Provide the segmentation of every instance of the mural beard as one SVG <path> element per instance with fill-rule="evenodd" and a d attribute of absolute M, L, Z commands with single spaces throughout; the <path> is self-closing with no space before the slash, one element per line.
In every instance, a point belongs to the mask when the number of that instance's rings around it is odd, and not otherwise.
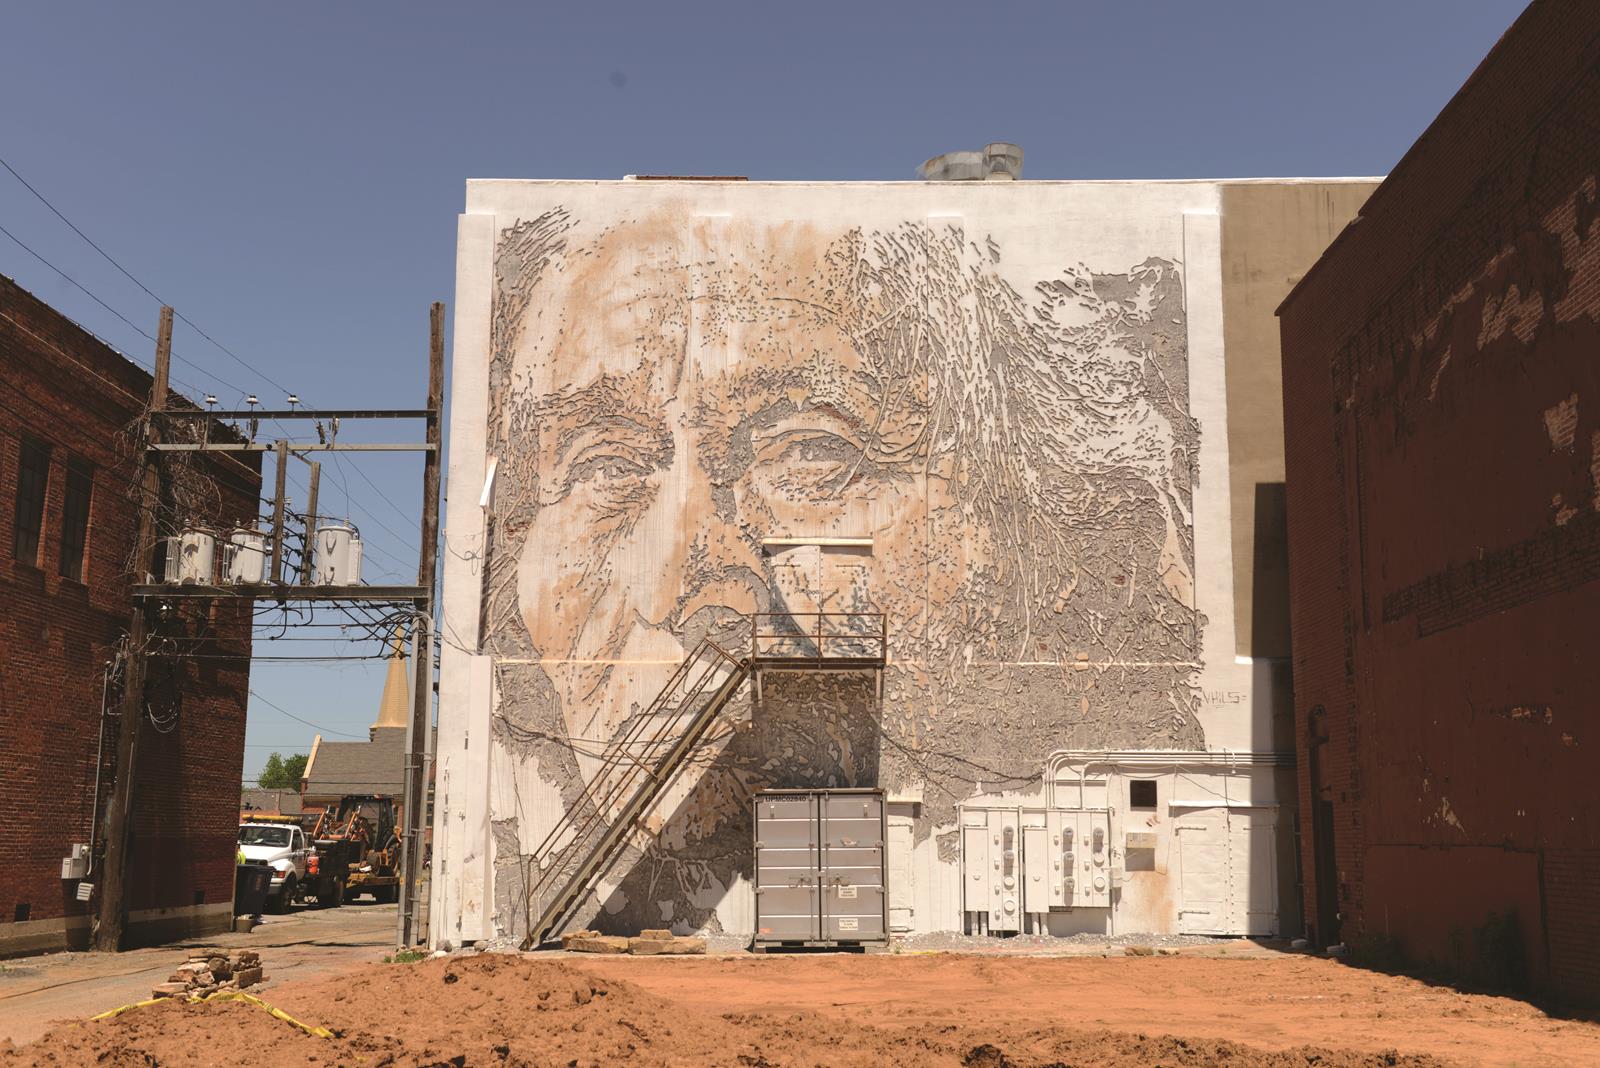
<path fill-rule="evenodd" d="M 998 243 L 970 241 L 960 228 L 908 223 L 883 231 L 824 232 L 810 225 L 733 226 L 727 221 L 649 215 L 592 234 L 560 209 L 504 230 L 498 252 L 489 450 L 501 460 L 490 537 L 486 633 L 490 651 L 533 663 L 501 667 L 498 742 L 531 755 L 570 806 L 597 792 L 598 756 L 704 636 L 742 649 L 748 611 L 878 611 L 889 617 L 891 663 L 881 707 L 870 677 L 772 676 L 745 730 L 723 730 L 662 806 L 654 864 L 636 865 L 632 900 L 694 911 L 711 907 L 746 853 L 749 794 L 765 786 L 878 785 L 922 790 L 926 831 L 978 788 L 1017 788 L 1037 780 L 1043 755 L 1059 746 L 1198 746 L 1193 687 L 1202 621 L 1193 607 L 1191 477 L 1199 432 L 1189 414 L 1182 284 L 1173 263 L 1152 258 L 1119 275 L 1069 268 L 1022 291 L 1002 272 Z M 833 556 L 813 548 L 766 553 L 763 538 L 827 535 L 872 537 L 871 553 Z"/>

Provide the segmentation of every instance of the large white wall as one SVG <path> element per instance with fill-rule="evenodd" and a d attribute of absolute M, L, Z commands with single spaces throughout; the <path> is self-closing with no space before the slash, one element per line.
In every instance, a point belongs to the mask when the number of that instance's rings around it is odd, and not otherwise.
<path fill-rule="evenodd" d="M 959 864 L 950 855 L 962 809 L 1045 804 L 1046 754 L 1055 749 L 1175 750 L 1237 753 L 1241 763 L 1270 748 L 1271 707 L 1235 650 L 1218 184 L 1212 183 L 822 183 L 472 181 L 459 227 L 434 852 L 432 939 L 457 943 L 518 932 L 515 878 L 561 811 L 584 800 L 584 743 L 602 744 L 630 709 L 647 700 L 680 654 L 660 637 L 683 620 L 675 616 L 631 643 L 584 643 L 571 635 L 605 612 L 648 614 L 639 593 L 688 549 L 762 535 L 864 534 L 875 538 L 872 562 L 842 580 L 771 559 L 765 588 L 716 591 L 719 607 L 745 612 L 767 602 L 806 607 L 833 595 L 894 607 L 893 586 L 924 584 L 927 616 L 942 610 L 935 513 L 943 500 L 958 514 L 973 472 L 934 452 L 912 489 L 881 488 L 844 502 L 805 530 L 807 512 L 753 506 L 723 528 L 706 519 L 696 546 L 672 542 L 685 517 L 724 516 L 727 496 L 695 505 L 703 480 L 680 461 L 699 438 L 679 437 L 659 462 L 630 457 L 603 491 L 611 512 L 637 507 L 641 541 L 583 555 L 604 541 L 571 496 L 601 490 L 568 479 L 557 502 L 552 442 L 562 431 L 538 423 L 558 399 L 601 373 L 663 408 L 698 390 L 736 416 L 717 378 L 762 347 L 821 345 L 825 327 L 773 319 L 772 302 L 800 292 L 862 234 L 871 271 L 932 290 L 952 283 L 929 268 L 936 242 L 959 247 L 952 262 L 966 279 L 903 349 L 966 335 L 960 310 L 1008 292 L 1071 386 L 1074 360 L 1105 351 L 1102 328 L 1138 300 L 1142 264 L 1164 264 L 1182 283 L 1168 351 L 1188 383 L 1158 405 L 1131 398 L 1079 448 L 1091 483 L 1107 457 L 1137 453 L 1153 434 L 1198 451 L 1165 496 L 1181 536 L 1164 543 L 1154 503 L 1140 511 L 1101 484 L 1101 498 L 1127 513 L 1115 537 L 1136 541 L 1127 595 L 1075 614 L 1087 585 L 1047 606 L 1025 654 L 1006 606 L 954 667 L 929 626 L 897 632 L 878 730 L 897 731 L 896 746 L 934 744 L 1004 772 L 990 784 L 955 763 L 917 765 L 888 748 L 868 775 L 888 789 L 911 846 L 916 930 L 960 926 Z M 738 872 L 709 871 L 685 891 L 646 902 L 623 873 L 605 888 L 619 922 L 717 923 L 730 932 L 750 930 L 749 889 Z M 734 740 L 721 788 L 679 787 L 658 822 L 668 853 L 733 827 L 741 790 L 790 783 L 783 768 L 756 775 Z M 1178 910 L 1153 904 L 1165 888 L 1128 886 L 1121 898 L 1130 923 L 1172 928 Z M 947 529 L 968 577 L 986 570 L 992 533 L 975 525 Z M 1155 646 L 1157 665 L 1123 653 L 1167 610 L 1188 638 Z M 1239 795 L 1268 810 L 1281 801 L 1276 773 L 1239 772 Z M 673 344 L 692 351 L 672 388 L 636 369 Z M 902 491 L 925 531 L 896 557 L 893 543 L 904 526 L 882 501 Z M 855 333 L 886 300 L 875 281 L 849 294 L 860 304 Z M 903 403 L 938 407 L 931 373 Z M 910 241 L 909 266 L 871 248 L 875 234 L 897 250 Z M 1181 777 L 1217 771 L 1171 768 L 1163 798 L 1182 792 Z M 822 384 L 797 400 L 796 420 L 821 407 Z M 1140 459 L 1132 485 L 1168 478 Z M 575 697 L 607 686 L 596 717 Z M 861 741 L 850 729 L 823 748 L 833 754 Z M 575 756 L 560 764 L 548 737 L 562 736 Z M 604 655 L 609 672 L 599 683 L 588 664 Z M 958 577 L 946 602 L 973 595 Z M 1086 632 L 1104 621 L 1107 650 Z M 739 501 L 756 492 L 727 476 Z M 1067 512 L 1049 519 L 1064 530 L 1077 524 Z M 956 444 L 985 441 L 981 426 Z M 949 683 L 966 670 L 980 682 Z M 598 568 L 616 581 L 586 580 Z M 1105 545 L 1084 559 L 1110 559 Z M 486 498 L 489 465 L 499 472 Z"/>

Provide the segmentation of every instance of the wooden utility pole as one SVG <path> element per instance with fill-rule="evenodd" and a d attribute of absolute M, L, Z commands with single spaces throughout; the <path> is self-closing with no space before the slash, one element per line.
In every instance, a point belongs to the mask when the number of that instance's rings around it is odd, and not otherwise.
<path fill-rule="evenodd" d="M 312 461 L 309 481 L 307 509 L 305 523 L 305 537 L 300 582 L 308 586 L 312 581 L 320 481 L 320 463 Z"/>
<path fill-rule="evenodd" d="M 415 602 L 416 618 L 413 627 L 414 672 L 412 720 L 408 729 L 403 821 L 404 833 L 397 942 L 401 948 L 412 946 L 418 934 L 416 919 L 427 791 L 426 753 L 432 750 L 427 741 L 431 730 L 432 684 L 433 609 L 439 527 L 444 359 L 444 304 L 435 301 L 430 307 L 429 363 L 426 427 L 427 450 L 424 454 L 423 493 L 418 585 L 426 594 Z"/>
<path fill-rule="evenodd" d="M 273 585 L 283 581 L 281 567 L 283 556 L 284 522 L 288 444 L 288 440 L 279 440 L 275 447 L 276 473 L 270 563 L 270 570 L 267 581 Z"/>
<path fill-rule="evenodd" d="M 135 788 L 138 742 L 144 717 L 146 666 L 145 646 L 149 633 L 149 614 L 154 608 L 148 600 L 138 600 L 131 614 L 120 719 L 115 776 L 107 815 L 104 856 L 99 887 L 99 907 L 92 947 L 98 951 L 120 951 L 126 915 L 125 887 Z M 151 447 L 159 440 L 159 425 L 153 415 L 166 407 L 169 384 L 173 308 L 161 307 L 151 395 L 144 423 L 146 439 L 136 533 L 136 578 L 148 582 L 154 566 L 158 536 L 157 511 L 162 492 L 160 454 Z"/>

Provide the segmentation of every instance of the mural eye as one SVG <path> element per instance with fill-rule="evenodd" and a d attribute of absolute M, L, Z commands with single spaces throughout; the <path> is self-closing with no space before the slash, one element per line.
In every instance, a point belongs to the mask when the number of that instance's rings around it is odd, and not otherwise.
<path fill-rule="evenodd" d="M 776 439 L 763 451 L 765 461 L 781 465 L 834 464 L 852 462 L 860 450 L 854 444 L 835 434 L 824 431 L 804 431 L 786 434 Z"/>
<path fill-rule="evenodd" d="M 644 477 L 650 473 L 650 468 L 630 457 L 614 452 L 589 453 L 578 460 L 569 471 L 568 482 L 573 483 L 584 481 L 617 481 Z"/>
<path fill-rule="evenodd" d="M 877 466 L 862 456 L 860 446 L 845 436 L 817 428 L 806 428 L 775 435 L 757 449 L 758 468 L 773 491 L 796 500 L 830 499 L 841 490 L 843 481 L 854 471 L 859 478 L 872 479 L 877 475 Z"/>
<path fill-rule="evenodd" d="M 783 453 L 785 459 L 804 461 L 823 461 L 837 459 L 843 443 L 836 438 L 821 435 L 805 438 L 797 438 L 786 447 Z"/>

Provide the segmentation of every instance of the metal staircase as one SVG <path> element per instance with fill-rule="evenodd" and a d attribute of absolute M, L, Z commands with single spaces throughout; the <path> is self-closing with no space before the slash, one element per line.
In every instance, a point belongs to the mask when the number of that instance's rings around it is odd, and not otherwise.
<path fill-rule="evenodd" d="M 743 682 L 753 674 L 759 691 L 761 671 L 879 670 L 887 661 L 888 632 L 882 613 L 766 613 L 751 615 L 750 656 L 739 658 L 707 638 L 682 662 L 648 708 L 633 719 L 602 753 L 600 769 L 590 782 L 590 803 L 570 807 L 535 851 L 525 890 L 532 919 L 522 948 L 534 948 L 556 937 L 617 859 L 632 832 L 640 827 Z"/>
<path fill-rule="evenodd" d="M 530 904 L 539 910 L 523 944 L 531 949 L 556 936 L 621 853 L 630 832 L 641 825 L 685 761 L 751 671 L 750 659 L 738 659 L 708 638 L 686 658 L 648 708 L 610 742 L 601 757 L 601 769 L 592 781 L 592 805 L 573 805 L 549 833 L 535 852 L 535 869 L 526 890 Z"/>

